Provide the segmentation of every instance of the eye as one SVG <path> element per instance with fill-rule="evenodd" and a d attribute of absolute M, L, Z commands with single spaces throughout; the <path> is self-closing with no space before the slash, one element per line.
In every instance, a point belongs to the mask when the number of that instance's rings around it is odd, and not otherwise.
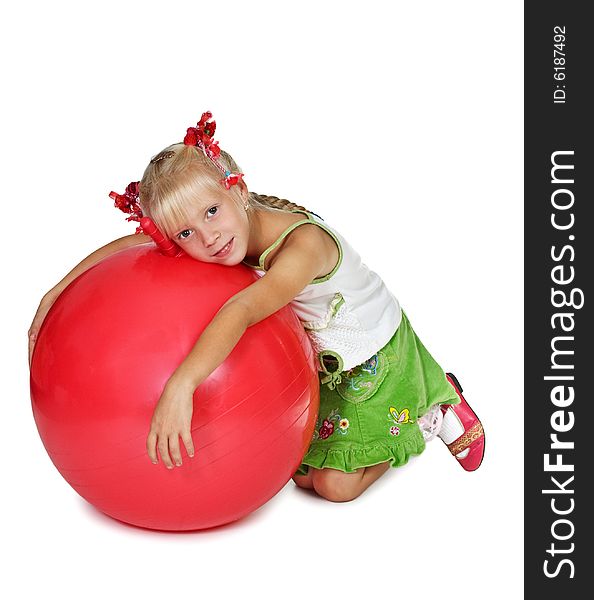
<path fill-rule="evenodd" d="M 213 206 L 207 210 L 207 214 L 210 216 L 214 216 L 218 211 L 218 207 L 217 206 Z"/>
<path fill-rule="evenodd" d="M 188 238 L 191 233 L 191 230 L 187 229 L 185 229 L 178 234 L 178 239 L 183 240 Z"/>

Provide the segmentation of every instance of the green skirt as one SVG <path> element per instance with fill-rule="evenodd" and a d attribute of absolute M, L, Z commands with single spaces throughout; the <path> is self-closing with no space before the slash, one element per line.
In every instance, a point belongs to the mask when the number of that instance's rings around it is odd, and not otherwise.
<path fill-rule="evenodd" d="M 350 370 L 342 373 L 336 385 L 320 385 L 320 410 L 312 442 L 296 474 L 307 474 L 308 467 L 335 469 L 349 473 L 361 468 L 389 461 L 394 468 L 406 464 L 410 456 L 420 454 L 425 448 L 425 441 L 416 420 L 436 404 L 456 404 L 460 401 L 454 389 L 447 380 L 443 371 L 417 337 L 404 313 L 396 332 L 387 345 L 364 363 Z"/>

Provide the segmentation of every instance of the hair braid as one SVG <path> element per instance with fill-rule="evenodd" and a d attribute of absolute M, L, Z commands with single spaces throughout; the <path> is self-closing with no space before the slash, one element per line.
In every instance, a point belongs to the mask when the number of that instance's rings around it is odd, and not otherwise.
<path fill-rule="evenodd" d="M 275 196 L 266 195 L 250 192 L 250 199 L 256 203 L 270 208 L 288 211 L 295 210 L 302 210 L 308 212 L 312 212 L 302 206 L 291 202 L 285 199 L 281 199 Z"/>

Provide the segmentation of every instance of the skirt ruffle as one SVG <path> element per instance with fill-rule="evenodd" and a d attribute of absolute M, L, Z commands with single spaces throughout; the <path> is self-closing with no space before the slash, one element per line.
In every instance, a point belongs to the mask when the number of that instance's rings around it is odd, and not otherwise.
<path fill-rule="evenodd" d="M 394 469 L 406 464 L 410 457 L 420 455 L 425 450 L 425 442 L 420 430 L 412 432 L 406 439 L 399 440 L 393 444 L 379 443 L 369 447 L 331 448 L 325 448 L 315 447 L 311 448 L 304 458 L 301 465 L 295 475 L 306 475 L 309 466 L 317 469 L 332 468 L 348 473 L 352 473 L 361 468 L 373 466 L 380 463 L 389 462 Z"/>

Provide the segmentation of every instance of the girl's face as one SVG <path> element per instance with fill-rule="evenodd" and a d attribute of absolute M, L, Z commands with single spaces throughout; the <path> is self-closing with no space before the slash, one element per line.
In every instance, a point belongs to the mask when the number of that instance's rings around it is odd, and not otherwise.
<path fill-rule="evenodd" d="M 236 202 L 230 194 L 223 192 L 219 194 L 203 194 L 188 211 L 188 222 L 181 224 L 171 238 L 190 256 L 195 259 L 204 262 L 218 263 L 229 266 L 241 263 L 247 255 L 250 229 L 246 211 Z"/>

